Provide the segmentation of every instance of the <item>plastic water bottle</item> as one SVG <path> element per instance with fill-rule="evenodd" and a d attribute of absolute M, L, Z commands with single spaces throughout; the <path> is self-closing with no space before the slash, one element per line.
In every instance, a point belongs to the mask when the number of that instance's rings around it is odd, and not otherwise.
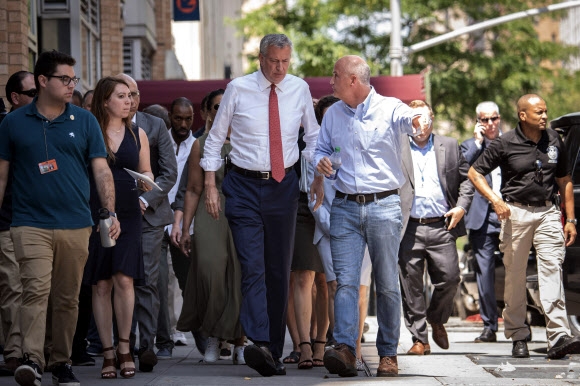
<path fill-rule="evenodd" d="M 341 164 L 340 147 L 335 147 L 334 153 L 329 157 L 330 160 L 332 164 L 332 168 L 333 170 L 329 176 L 328 175 L 328 179 L 332 180 L 336 180 L 339 169 L 341 166 Z"/>
<path fill-rule="evenodd" d="M 112 247 L 116 245 L 116 241 L 109 236 L 109 231 L 112 224 L 112 220 L 110 216 L 109 212 L 107 208 L 100 208 L 99 211 L 99 217 L 100 219 L 99 224 L 99 228 L 102 247 L 107 248 Z"/>

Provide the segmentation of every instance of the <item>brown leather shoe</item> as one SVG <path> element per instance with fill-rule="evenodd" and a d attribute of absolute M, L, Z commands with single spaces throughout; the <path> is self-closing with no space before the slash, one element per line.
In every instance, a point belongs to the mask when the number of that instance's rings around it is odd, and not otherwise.
<path fill-rule="evenodd" d="M 431 352 L 429 343 L 425 344 L 424 344 L 420 341 L 416 341 L 409 351 L 408 349 L 407 355 L 429 355 Z"/>
<path fill-rule="evenodd" d="M 342 377 L 352 377 L 358 375 L 356 364 L 356 358 L 352 353 L 346 344 L 338 344 L 336 347 L 325 352 L 323 360 L 325 368 L 332 374 L 337 374 Z"/>
<path fill-rule="evenodd" d="M 448 349 L 449 347 L 448 337 L 447 333 L 443 324 L 437 324 L 433 323 L 432 325 L 431 323 L 432 331 L 432 338 L 435 343 L 440 347 L 443 349 Z"/>
<path fill-rule="evenodd" d="M 381 357 L 379 365 L 377 371 L 377 377 L 393 377 L 398 376 L 398 367 L 397 356 L 385 356 Z"/>

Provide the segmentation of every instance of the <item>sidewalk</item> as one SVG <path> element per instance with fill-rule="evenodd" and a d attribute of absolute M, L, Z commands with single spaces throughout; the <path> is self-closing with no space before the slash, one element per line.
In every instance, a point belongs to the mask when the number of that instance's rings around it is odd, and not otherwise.
<path fill-rule="evenodd" d="M 160 361 L 152 373 L 137 373 L 134 379 L 100 380 L 101 358 L 96 358 L 96 367 L 75 367 L 74 371 L 83 386 L 103 386 L 117 384 L 123 386 L 151 385 L 156 386 L 208 385 L 365 385 L 454 385 L 559 385 L 580 384 L 580 356 L 562 360 L 550 361 L 546 359 L 546 341 L 544 328 L 533 328 L 533 341 L 529 344 L 531 359 L 511 359 L 511 343 L 504 338 L 502 333 L 498 334 L 498 343 L 486 344 L 474 344 L 473 339 L 481 332 L 482 324 L 465 322 L 453 317 L 447 325 L 450 343 L 450 350 L 442 350 L 431 341 L 432 355 L 420 357 L 404 355 L 413 343 L 406 327 L 402 326 L 398 360 L 399 378 L 367 378 L 362 371 L 357 378 L 343 378 L 329 374 L 323 367 L 310 370 L 298 370 L 296 364 L 287 366 L 287 375 L 264 378 L 246 366 L 233 366 L 231 360 L 221 360 L 214 364 L 200 363 L 202 357 L 195 348 L 192 336 L 188 334 L 188 346 L 174 348 L 173 359 Z M 369 317 L 370 331 L 365 335 L 366 341 L 363 345 L 363 356 L 374 374 L 379 362 L 375 345 L 377 326 L 376 319 Z M 14 379 L 0 377 L 0 385 L 15 385 Z M 42 385 L 52 385 L 51 373 L 45 373 Z M 291 351 L 291 341 L 287 335 L 285 355 Z M 502 363 L 504 368 L 514 371 L 498 371 Z"/>

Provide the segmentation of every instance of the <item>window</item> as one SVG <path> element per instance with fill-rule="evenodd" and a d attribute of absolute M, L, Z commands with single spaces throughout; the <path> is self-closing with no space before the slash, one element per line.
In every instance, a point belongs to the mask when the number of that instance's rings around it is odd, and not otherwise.
<path fill-rule="evenodd" d="M 84 86 L 88 89 L 93 89 L 100 77 L 100 64 L 101 60 L 100 49 L 100 23 L 99 0 L 81 0 L 80 7 L 81 31 L 80 48 L 82 59 L 81 77 Z"/>

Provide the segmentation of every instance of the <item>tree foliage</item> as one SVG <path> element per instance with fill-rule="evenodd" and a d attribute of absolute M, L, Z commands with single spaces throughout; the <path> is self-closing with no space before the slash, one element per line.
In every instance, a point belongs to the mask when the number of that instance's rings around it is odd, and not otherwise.
<path fill-rule="evenodd" d="M 578 49 L 550 41 L 539 41 L 536 29 L 540 15 L 506 23 L 482 32 L 467 35 L 410 55 L 404 66 L 405 73 L 418 73 L 426 68 L 430 68 L 431 102 L 437 118 L 449 120 L 458 131 L 464 130 L 473 120 L 477 103 L 486 100 L 493 100 L 499 105 L 504 123 L 513 127 L 516 121 L 515 103 L 520 96 L 529 93 L 538 93 L 546 99 L 550 113 L 550 119 L 580 109 L 575 105 L 580 93 L 578 76 L 562 68 L 562 63 L 572 55 L 578 55 Z M 345 54 L 356 54 L 366 59 L 374 75 L 389 75 L 390 3 L 386 0 L 297 0 L 290 2 L 283 0 L 274 0 L 236 21 L 237 26 L 244 36 L 258 38 L 269 33 L 285 33 L 292 39 L 294 46 L 293 73 L 302 76 L 330 76 L 335 61 Z M 460 19 L 471 24 L 551 3 L 479 0 L 402 0 L 404 47 L 458 28 L 453 23 Z M 562 12 L 541 15 L 557 19 Z"/>

